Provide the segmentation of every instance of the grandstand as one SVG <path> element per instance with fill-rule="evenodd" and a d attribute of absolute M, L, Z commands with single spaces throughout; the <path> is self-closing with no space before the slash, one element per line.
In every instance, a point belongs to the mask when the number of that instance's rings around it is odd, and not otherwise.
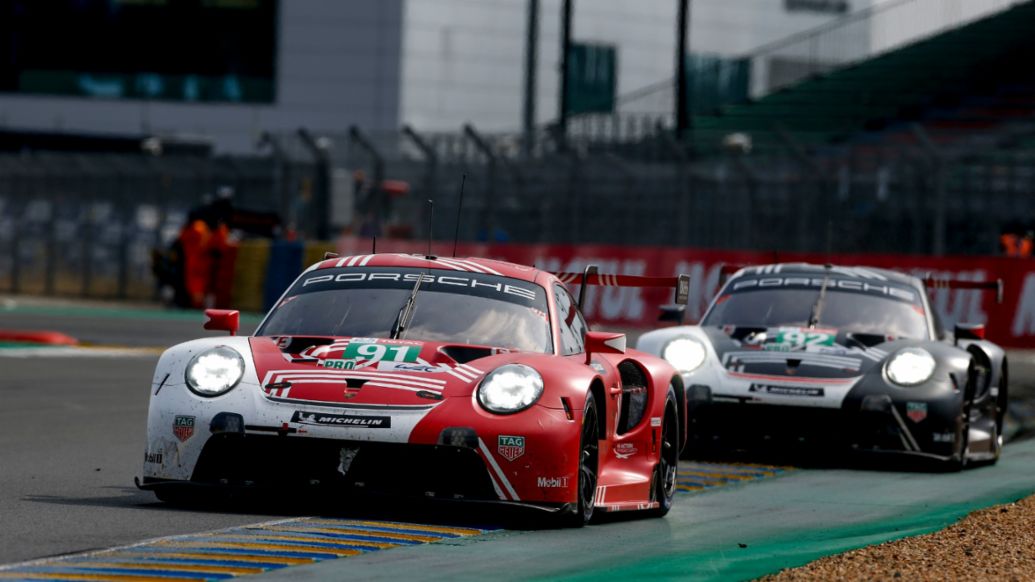
<path fill-rule="evenodd" d="M 1035 43 L 1030 33 L 1035 17 L 1035 4 L 1023 3 L 988 17 L 850 65 L 814 73 L 748 103 L 721 105 L 713 114 L 694 117 L 693 147 L 699 153 L 711 152 L 721 143 L 721 137 L 733 132 L 751 132 L 755 148 L 785 147 L 780 132 L 789 132 L 798 143 L 817 147 L 851 143 L 878 145 L 917 144 L 917 124 L 937 146 L 965 150 L 980 145 L 986 146 L 1031 127 L 1035 89 L 1035 79 L 1022 64 L 1032 57 Z M 826 36 L 837 36 L 839 28 L 825 27 L 819 31 L 759 50 L 753 57 L 778 51 L 782 46 L 824 41 Z M 852 20 L 838 26 L 851 26 Z"/>

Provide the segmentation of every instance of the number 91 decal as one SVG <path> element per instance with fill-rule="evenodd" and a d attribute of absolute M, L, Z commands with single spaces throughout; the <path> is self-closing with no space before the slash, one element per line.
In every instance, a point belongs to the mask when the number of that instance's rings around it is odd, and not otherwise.
<path fill-rule="evenodd" d="M 420 352 L 420 347 L 411 345 L 390 345 L 375 343 L 349 343 L 343 353 L 342 358 L 348 360 L 365 360 L 364 366 L 373 364 L 381 361 L 402 362 L 416 362 Z"/>

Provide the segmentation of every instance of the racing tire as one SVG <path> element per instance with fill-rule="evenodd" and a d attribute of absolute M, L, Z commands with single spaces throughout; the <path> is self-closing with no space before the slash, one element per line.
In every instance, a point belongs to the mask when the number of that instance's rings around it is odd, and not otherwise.
<path fill-rule="evenodd" d="M 696 417 L 694 411 L 688 411 L 687 416 L 687 439 L 686 444 L 681 453 L 680 458 L 690 460 L 707 454 L 710 449 L 704 435 L 696 428 Z"/>
<path fill-rule="evenodd" d="M 1005 375 L 1000 380 L 998 392 L 993 412 L 994 416 L 991 426 L 994 432 L 990 437 L 993 449 L 992 449 L 992 458 L 970 463 L 975 466 L 990 466 L 996 464 L 1000 458 L 1004 442 L 1004 427 L 1005 419 L 1008 403 L 1007 381 Z"/>
<path fill-rule="evenodd" d="M 958 450 L 944 463 L 944 470 L 951 472 L 957 472 L 963 470 L 966 466 L 968 462 L 969 439 L 970 417 L 970 401 L 964 401 L 961 406 L 961 410 L 957 426 L 957 433 L 959 436 L 957 440 L 959 444 Z"/>
<path fill-rule="evenodd" d="M 155 497 L 160 501 L 167 504 L 179 506 L 184 506 L 197 504 L 200 500 L 197 493 L 182 488 L 170 487 L 158 487 L 153 490 Z"/>
<path fill-rule="evenodd" d="M 158 487 L 152 490 L 158 500 L 170 506 L 188 509 L 199 509 L 226 508 L 231 504 L 235 504 L 247 498 L 247 493 L 236 492 L 227 490 L 183 487 L 174 486 L 172 487 Z"/>
<path fill-rule="evenodd" d="M 652 517 L 663 517 L 669 512 L 672 506 L 677 487 L 679 451 L 679 422 L 676 410 L 677 402 L 674 391 L 670 388 L 666 401 L 661 434 L 661 452 L 659 462 L 655 468 L 652 480 L 651 500 L 660 503 L 657 508 L 648 510 L 647 514 Z"/>
<path fill-rule="evenodd" d="M 1001 376 L 1000 381 L 996 404 L 996 416 L 994 425 L 996 432 L 993 441 L 995 449 L 994 454 L 994 459 L 988 464 L 994 464 L 999 460 L 1004 443 L 1004 436 L 1005 420 L 1008 408 L 1009 399 L 1008 390 L 1008 382 L 1004 367 L 1004 372 Z"/>
<path fill-rule="evenodd" d="M 992 454 L 992 458 L 982 462 L 981 465 L 993 465 L 997 463 L 1001 455 L 1003 444 L 1003 435 L 999 423 L 993 423 L 993 428 L 994 432 L 991 436 L 991 440 L 993 449 Z"/>
<path fill-rule="evenodd" d="M 580 434 L 578 484 L 578 502 L 567 509 L 560 517 L 560 524 L 565 527 L 580 528 L 589 523 L 594 514 L 599 462 L 598 410 L 593 395 L 589 393 L 586 400 Z"/>

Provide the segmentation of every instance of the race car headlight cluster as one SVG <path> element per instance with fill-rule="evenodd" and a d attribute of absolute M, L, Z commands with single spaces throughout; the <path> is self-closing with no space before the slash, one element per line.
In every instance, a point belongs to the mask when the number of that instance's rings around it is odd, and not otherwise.
<path fill-rule="evenodd" d="M 705 361 L 706 353 L 705 347 L 700 341 L 687 337 L 681 337 L 669 341 L 664 347 L 662 351 L 662 357 L 680 372 L 685 373 L 691 372 L 696 369 Z"/>
<path fill-rule="evenodd" d="M 888 362 L 886 366 L 886 373 L 889 380 L 901 386 L 914 386 L 925 382 L 933 375 L 936 365 L 934 357 L 926 350 L 916 347 L 910 347 L 898 351 Z"/>
<path fill-rule="evenodd" d="M 478 387 L 477 394 L 478 401 L 482 407 L 491 412 L 499 414 L 508 414 L 518 412 L 527 408 L 534 404 L 542 395 L 544 384 L 542 376 L 535 370 L 528 366 L 520 364 L 507 364 L 496 369 L 486 376 Z"/>
<path fill-rule="evenodd" d="M 245 366 L 242 356 L 234 349 L 224 346 L 220 346 L 202 352 L 193 357 L 186 368 L 185 379 L 188 386 L 193 392 L 201 396 L 211 397 L 223 394 L 232 389 L 242 378 Z"/>

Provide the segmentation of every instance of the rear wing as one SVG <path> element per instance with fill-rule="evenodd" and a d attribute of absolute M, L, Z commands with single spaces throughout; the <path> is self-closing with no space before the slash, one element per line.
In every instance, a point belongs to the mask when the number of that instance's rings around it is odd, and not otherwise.
<path fill-rule="evenodd" d="M 552 273 L 563 283 L 581 285 L 578 302 L 580 311 L 584 303 L 586 288 L 590 285 L 617 287 L 635 287 L 639 288 L 656 287 L 673 287 L 675 294 L 675 303 L 682 305 L 687 305 L 689 297 L 689 276 L 685 274 L 672 277 L 659 277 L 632 275 L 606 274 L 599 273 L 597 265 L 589 265 L 583 273 L 571 272 L 560 272 Z"/>
<path fill-rule="evenodd" d="M 1001 278 L 990 281 L 973 281 L 957 279 L 940 279 L 928 274 L 920 279 L 927 289 L 970 289 L 996 292 L 996 302 L 1000 305 L 1003 301 L 1003 282 Z M 719 287 L 725 284 L 729 277 L 744 268 L 751 266 L 747 264 L 729 264 L 725 263 L 720 266 L 719 281 Z"/>
<path fill-rule="evenodd" d="M 731 276 L 743 268 L 750 266 L 746 264 L 737 264 L 723 263 L 720 268 L 719 275 L 718 287 L 721 288 Z"/>
<path fill-rule="evenodd" d="M 997 279 L 990 281 L 974 281 L 955 279 L 938 279 L 928 275 L 922 278 L 923 283 L 926 289 L 972 289 L 986 291 L 995 291 L 997 304 L 1003 303 L 1003 295 L 1004 291 L 1002 279 Z"/>

